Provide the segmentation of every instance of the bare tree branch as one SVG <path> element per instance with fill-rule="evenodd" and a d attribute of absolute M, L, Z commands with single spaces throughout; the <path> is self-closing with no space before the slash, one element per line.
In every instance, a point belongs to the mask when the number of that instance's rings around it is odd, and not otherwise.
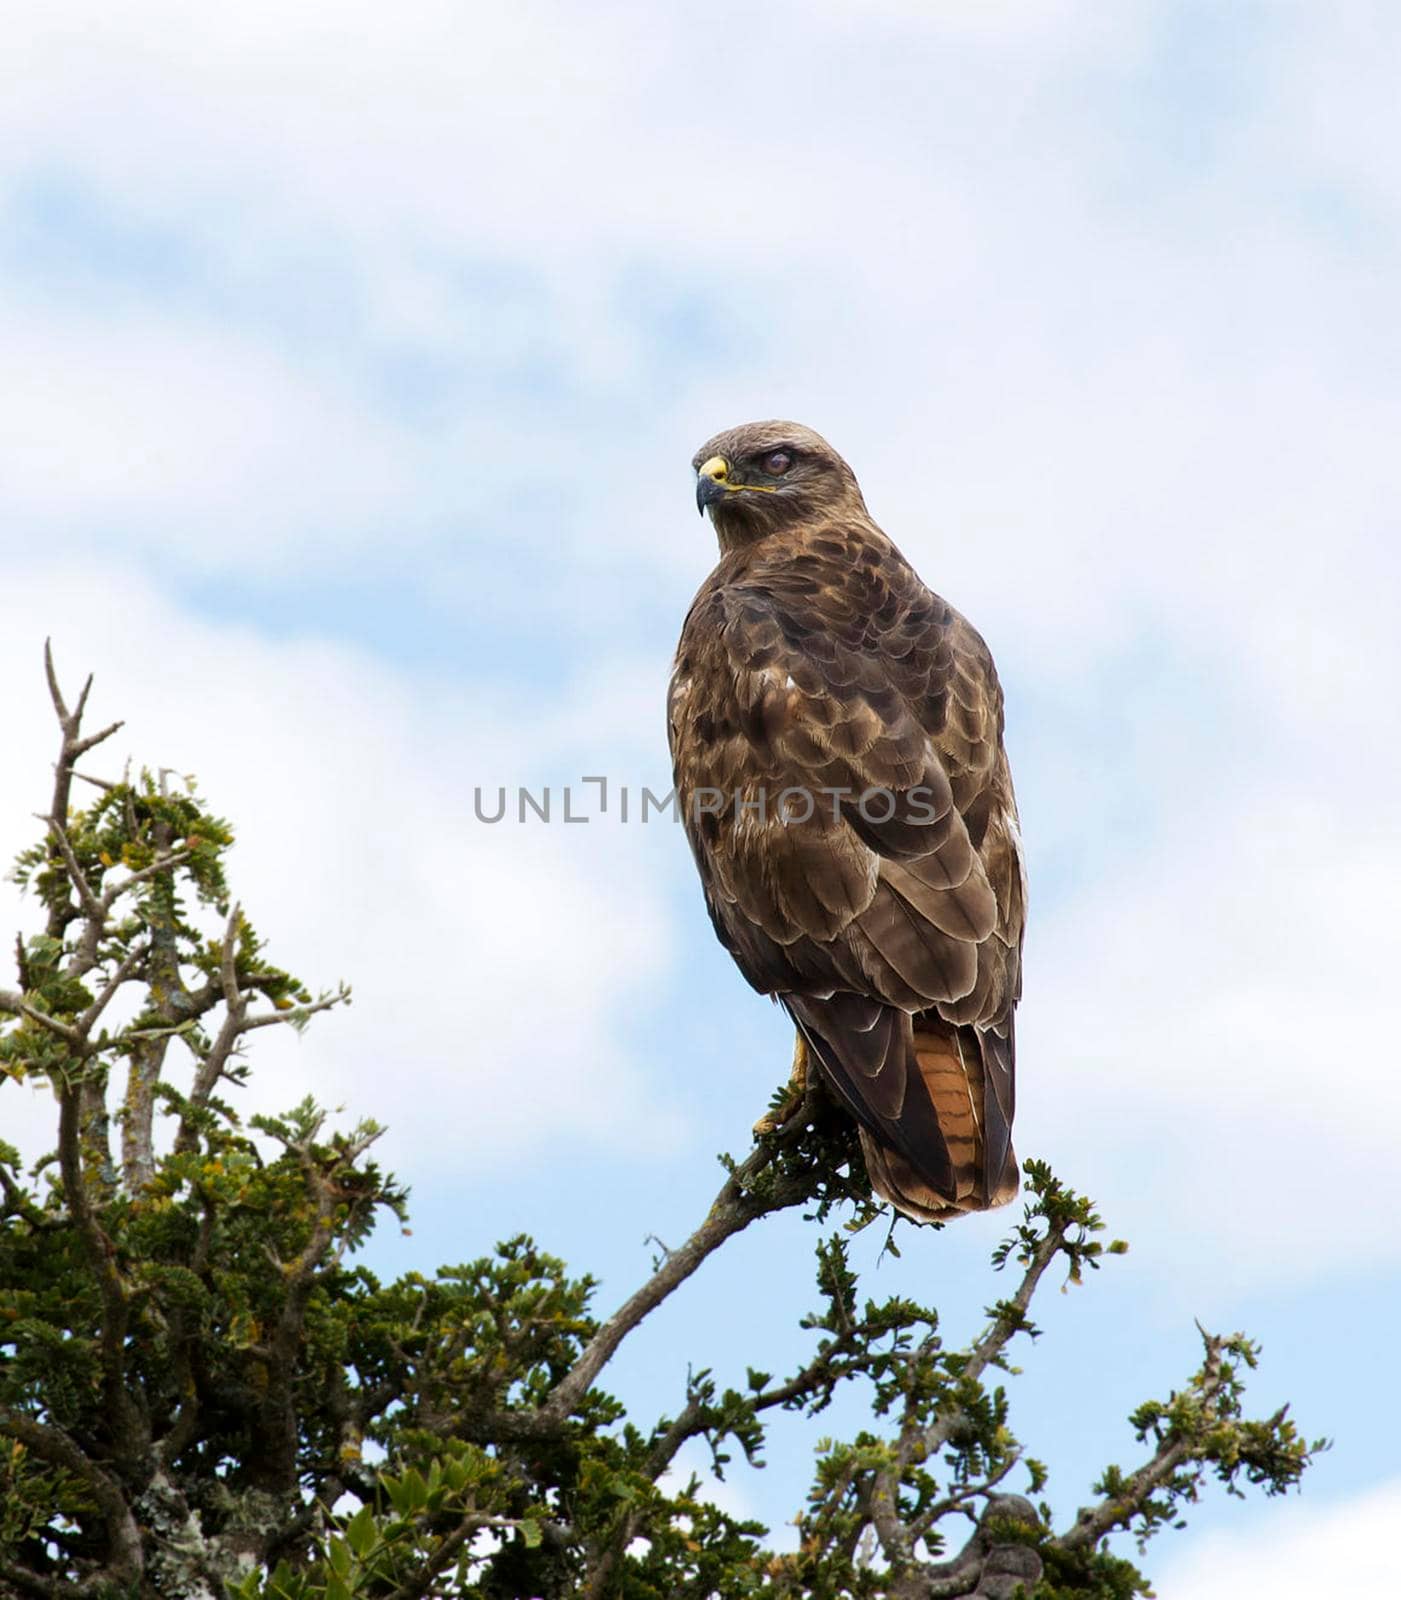
<path fill-rule="evenodd" d="M 38 819 L 46 824 L 57 845 L 67 867 L 70 880 L 77 890 L 82 908 L 99 926 L 105 921 L 105 908 L 91 887 L 74 853 L 63 822 L 53 815 L 36 814 Z"/>
<path fill-rule="evenodd" d="M 85 1039 L 89 1037 L 93 1027 L 122 986 L 135 977 L 149 953 L 149 945 L 143 941 L 134 944 L 123 958 L 115 973 L 109 978 L 93 1002 L 78 1020 L 77 1030 Z"/>
<path fill-rule="evenodd" d="M 1150 1458 L 1124 1480 L 1122 1493 L 1105 1497 L 1095 1506 L 1081 1509 L 1073 1526 L 1054 1541 L 1060 1549 L 1074 1550 L 1093 1546 L 1116 1527 L 1128 1527 L 1153 1493 L 1193 1458 L 1196 1441 L 1190 1435 L 1163 1436 Z M 1203 1369 L 1192 1388 L 1200 1398 L 1208 1421 L 1216 1421 L 1216 1403 L 1230 1375 L 1223 1357 L 1228 1342 L 1222 1337 L 1203 1334 L 1206 1354 Z"/>
<path fill-rule="evenodd" d="M 775 1136 L 762 1140 L 743 1163 L 736 1167 L 718 1193 L 705 1220 L 679 1248 L 667 1254 L 651 1277 L 601 1326 L 566 1377 L 557 1385 L 544 1410 L 560 1420 L 578 1403 L 625 1338 L 636 1327 L 728 1239 L 760 1217 L 806 1198 L 805 1185 L 776 1185 L 773 1194 L 761 1198 L 754 1193 L 754 1182 L 778 1159 L 781 1152 L 796 1143 L 811 1120 L 819 1100 L 811 1088 Z"/>
<path fill-rule="evenodd" d="M 342 988 L 334 993 L 322 996 L 313 1001 L 279 1010 L 244 1017 L 239 1026 L 239 1033 L 253 1031 L 264 1027 L 301 1024 L 312 1016 L 333 1009 L 349 1000 L 350 990 Z"/>
<path fill-rule="evenodd" d="M 126 1290 L 113 1258 L 112 1244 L 93 1211 L 85 1185 L 80 1140 L 81 1099 L 79 1086 L 67 1085 L 60 1090 L 59 1162 L 65 1199 L 100 1289 L 104 1310 L 101 1343 L 103 1385 L 117 1458 L 130 1462 L 143 1453 L 149 1444 L 142 1418 L 126 1384 L 125 1346 L 129 1320 L 129 1306 Z"/>
<path fill-rule="evenodd" d="M 181 849 L 162 853 L 145 867 L 132 871 L 127 877 L 107 887 L 102 896 L 103 910 L 110 911 L 117 901 L 137 886 L 173 869 L 192 858 L 192 849 Z"/>
<path fill-rule="evenodd" d="M 80 1059 L 85 1052 L 86 1042 L 78 1029 L 31 1005 L 23 996 L 11 991 L 0 989 L 0 1009 L 22 1015 L 54 1034 L 68 1044 Z"/>
<path fill-rule="evenodd" d="M 108 738 L 123 726 L 122 722 L 113 723 L 98 733 L 84 738 L 78 737 L 92 681 L 91 675 L 86 681 L 74 709 L 69 711 L 58 683 L 50 641 L 46 640 L 44 653 L 45 671 L 51 698 L 61 729 L 62 741 L 58 760 L 55 765 L 55 780 L 49 816 L 67 818 L 74 764 L 79 757 Z M 53 927 L 54 918 L 51 914 L 50 932 L 62 931 Z"/>

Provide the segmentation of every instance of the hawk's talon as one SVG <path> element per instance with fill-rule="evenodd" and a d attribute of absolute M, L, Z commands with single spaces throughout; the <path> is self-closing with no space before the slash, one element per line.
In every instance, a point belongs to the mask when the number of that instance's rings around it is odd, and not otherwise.
<path fill-rule="evenodd" d="M 790 1080 L 780 1103 L 757 1120 L 753 1126 L 753 1133 L 756 1139 L 776 1132 L 802 1108 L 807 1098 L 809 1071 L 809 1055 L 805 1039 L 800 1032 L 796 1037 Z"/>

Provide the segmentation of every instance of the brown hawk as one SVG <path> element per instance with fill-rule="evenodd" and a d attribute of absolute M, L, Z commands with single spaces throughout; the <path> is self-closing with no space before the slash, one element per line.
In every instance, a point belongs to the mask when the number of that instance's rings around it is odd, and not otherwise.
<path fill-rule="evenodd" d="M 717 434 L 695 456 L 698 507 L 711 515 L 722 557 L 691 605 L 680 640 L 667 704 L 676 792 L 716 933 L 752 986 L 782 1002 L 798 1028 L 797 1072 L 814 1069 L 857 1123 L 873 1188 L 911 1218 L 929 1222 L 1000 1204 L 1015 1195 L 1013 1012 L 1018 999 L 1026 887 L 1016 807 L 1003 741 L 1003 699 L 989 650 L 969 622 L 927 588 L 869 515 L 852 469 L 821 437 L 801 425 L 767 420 Z"/>

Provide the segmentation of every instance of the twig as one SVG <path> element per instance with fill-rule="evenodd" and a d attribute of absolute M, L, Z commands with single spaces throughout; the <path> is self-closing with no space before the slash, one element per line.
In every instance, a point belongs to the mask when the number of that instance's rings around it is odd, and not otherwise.
<path fill-rule="evenodd" d="M 311 1292 L 336 1237 L 337 1210 L 345 1198 L 335 1181 L 333 1172 L 316 1163 L 309 1139 L 290 1145 L 316 1198 L 316 1215 L 307 1243 L 292 1263 L 282 1265 L 268 1246 L 269 1255 L 284 1277 L 287 1292 L 268 1345 L 249 1349 L 266 1367 L 267 1387 L 256 1426 L 258 1442 L 256 1468 L 268 1486 L 287 1493 L 297 1482 L 296 1360 Z M 376 1131 L 351 1141 L 334 1156 L 334 1167 L 353 1166 L 380 1135 Z"/>
<path fill-rule="evenodd" d="M 93 679 L 89 676 L 72 711 L 67 706 L 58 683 L 50 641 L 46 639 L 44 651 L 45 672 L 52 702 L 62 733 L 62 741 L 58 760 L 55 766 L 55 782 L 49 816 L 67 818 L 74 764 L 79 757 L 108 738 L 124 725 L 119 720 L 97 733 L 83 738 L 78 737 Z M 53 927 L 58 913 L 50 912 L 50 932 L 62 931 Z"/>
<path fill-rule="evenodd" d="M 80 1142 L 81 1086 L 68 1085 L 60 1089 L 59 1163 L 65 1199 L 101 1291 L 104 1310 L 101 1340 L 103 1383 L 110 1419 L 120 1455 L 128 1459 L 138 1456 L 148 1442 L 142 1420 L 125 1385 L 125 1345 L 130 1311 L 125 1289 L 114 1263 L 112 1245 L 92 1209 L 83 1174 Z"/>
<path fill-rule="evenodd" d="M 142 942 L 132 946 L 116 971 L 104 986 L 101 992 L 78 1020 L 78 1032 L 86 1039 L 108 1005 L 126 982 L 130 980 L 149 952 L 149 947 Z"/>
<path fill-rule="evenodd" d="M 927 1515 L 908 1525 L 899 1514 L 899 1489 L 912 1462 L 930 1457 L 947 1443 L 962 1420 L 958 1407 L 944 1408 L 927 1428 L 920 1423 L 914 1394 L 908 1395 L 890 1466 L 874 1472 L 864 1497 L 868 1515 L 893 1575 L 892 1595 L 912 1598 L 961 1593 L 967 1563 L 961 1555 L 945 1578 L 955 1586 L 945 1589 L 938 1586 L 945 1580 L 916 1560 L 915 1547 L 937 1518 Z M 1043 1276 L 1066 1240 L 1067 1224 L 1048 1221 L 1047 1230 L 1033 1248 L 1016 1291 L 970 1351 L 959 1376 L 966 1382 L 976 1382 L 1024 1324 L 1025 1315 Z M 932 1333 L 906 1359 L 910 1373 L 931 1348 Z M 1015 1461 L 1015 1455 L 988 1483 L 1000 1482 Z M 947 1501 L 937 1512 L 940 1516 L 958 1507 Z"/>
<path fill-rule="evenodd" d="M 64 1040 L 81 1057 L 85 1052 L 86 1042 L 78 1029 L 34 1007 L 20 995 L 12 991 L 0 989 L 0 1009 L 22 1015 Z"/>
<path fill-rule="evenodd" d="M 1036 1292 L 1042 1277 L 1065 1243 L 1068 1231 L 1067 1224 L 1048 1222 L 1046 1233 L 1034 1248 L 1027 1263 L 1020 1284 L 1007 1304 L 1018 1314 L 1014 1317 L 1004 1314 L 996 1317 L 971 1352 L 962 1372 L 965 1377 L 976 1380 L 997 1357 L 1020 1329 L 1026 1312 Z"/>
<path fill-rule="evenodd" d="M 91 887 L 77 859 L 63 823 L 54 815 L 36 814 L 38 820 L 44 822 L 54 837 L 67 867 L 70 879 L 78 891 L 80 901 L 85 912 L 100 925 L 105 921 L 105 908 Z"/>
<path fill-rule="evenodd" d="M 489 1529 L 519 1532 L 525 1524 L 524 1519 L 496 1516 L 470 1511 L 404 1583 L 389 1593 L 385 1600 L 422 1600 L 429 1592 L 428 1586 L 455 1558 L 465 1543 L 477 1533 Z M 548 1524 L 541 1528 L 544 1533 Z"/>
<path fill-rule="evenodd" d="M 83 1479 L 108 1531 L 109 1557 L 105 1569 L 75 1588 L 71 1583 L 50 1588 L 44 1576 L 9 1567 L 3 1574 L 12 1581 L 32 1580 L 34 1592 L 81 1596 L 105 1588 L 118 1589 L 135 1588 L 140 1582 L 144 1566 L 140 1531 L 118 1483 L 83 1451 L 68 1433 L 54 1424 L 39 1422 L 8 1407 L 0 1407 L 0 1431 L 21 1442 L 38 1457 Z"/>
<path fill-rule="evenodd" d="M 63 1223 L 58 1217 L 46 1215 L 24 1192 L 15 1181 L 7 1168 L 0 1164 L 0 1188 L 4 1191 L 7 1207 L 6 1215 L 19 1216 L 32 1228 L 38 1231 L 50 1231 L 62 1227 Z"/>
<path fill-rule="evenodd" d="M 753 1194 L 754 1181 L 801 1137 L 818 1102 L 811 1090 L 775 1137 L 763 1140 L 724 1182 L 705 1220 L 682 1245 L 667 1255 L 651 1277 L 602 1325 L 540 1411 L 557 1422 L 563 1420 L 578 1403 L 625 1338 L 720 1246 L 757 1218 L 806 1198 L 806 1187 L 779 1190 L 764 1199 Z"/>
<path fill-rule="evenodd" d="M 190 859 L 193 854 L 192 849 L 183 849 L 160 855 L 145 867 L 133 871 L 125 878 L 104 890 L 101 903 L 104 911 L 110 911 L 118 900 L 136 886 Z"/>
<path fill-rule="evenodd" d="M 342 989 L 330 995 L 323 995 L 314 1001 L 282 1010 L 245 1017 L 241 1022 L 238 1031 L 242 1033 L 265 1027 L 298 1023 L 345 1002 L 349 997 L 348 990 Z"/>
<path fill-rule="evenodd" d="M 224 1000 L 230 1014 L 242 1015 L 246 1008 L 246 999 L 239 990 L 237 979 L 237 937 L 242 914 L 240 904 L 234 901 L 227 920 L 221 949 L 220 976 Z"/>
<path fill-rule="evenodd" d="M 1120 1495 L 1107 1497 L 1096 1506 L 1081 1509 L 1073 1526 L 1052 1542 L 1058 1549 L 1073 1550 L 1094 1545 L 1117 1526 L 1126 1526 L 1155 1490 L 1197 1453 L 1192 1437 L 1164 1438 L 1159 1442 L 1152 1456 L 1127 1478 Z M 1222 1358 L 1227 1341 L 1217 1336 L 1205 1335 L 1206 1355 L 1202 1375 L 1194 1385 L 1208 1411 L 1228 1380 L 1229 1372 Z"/>
<path fill-rule="evenodd" d="M 235 901 L 227 919 L 221 951 L 220 970 L 220 988 L 225 1004 L 225 1014 L 218 1033 L 206 1053 L 200 1057 L 185 1112 L 182 1116 L 174 1144 L 176 1152 L 183 1153 L 195 1148 L 198 1138 L 192 1113 L 205 1107 L 240 1039 L 247 1010 L 248 999 L 239 989 L 236 964 L 238 930 L 241 918 L 241 906 Z"/>

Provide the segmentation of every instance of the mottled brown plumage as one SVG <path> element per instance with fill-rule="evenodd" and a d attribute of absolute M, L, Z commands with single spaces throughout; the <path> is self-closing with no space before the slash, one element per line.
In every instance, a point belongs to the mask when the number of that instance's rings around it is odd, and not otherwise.
<path fill-rule="evenodd" d="M 930 1221 L 1002 1203 L 1015 1194 L 1013 1013 L 1019 994 L 1025 887 L 1015 802 L 1003 744 L 1002 695 L 988 649 L 969 623 L 925 586 L 868 514 L 852 469 L 816 434 L 791 422 L 759 422 L 718 434 L 696 454 L 698 503 L 712 515 L 722 558 L 695 598 L 681 634 L 669 697 L 669 728 L 677 794 L 716 932 L 752 986 L 784 1003 L 828 1088 L 858 1121 L 872 1185 L 908 1215 Z"/>

